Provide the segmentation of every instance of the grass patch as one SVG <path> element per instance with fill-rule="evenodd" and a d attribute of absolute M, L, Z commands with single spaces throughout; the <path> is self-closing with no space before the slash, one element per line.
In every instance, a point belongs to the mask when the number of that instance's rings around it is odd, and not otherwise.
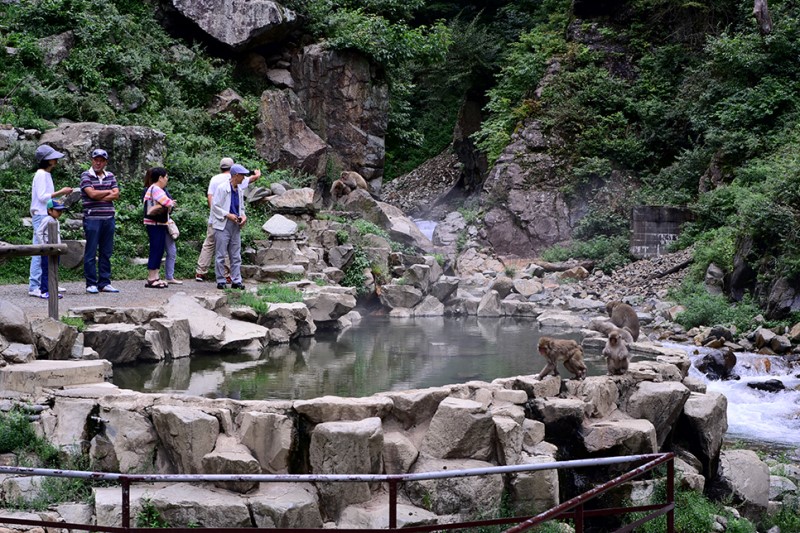
<path fill-rule="evenodd" d="M 685 307 L 685 311 L 677 315 L 676 321 L 687 329 L 700 326 L 727 325 L 732 325 L 736 327 L 738 332 L 745 332 L 757 325 L 755 318 L 762 312 L 749 296 L 737 303 L 732 304 L 723 296 L 716 296 L 708 293 L 702 283 L 688 281 L 684 281 L 680 288 L 669 293 L 669 297 Z"/>
<path fill-rule="evenodd" d="M 270 284 L 259 286 L 255 294 L 251 292 L 232 289 L 225 290 L 230 304 L 246 306 L 250 307 L 259 314 L 266 314 L 269 310 L 271 303 L 291 303 L 303 301 L 303 296 L 301 292 L 296 289 L 276 283 L 270 283 Z"/>
<path fill-rule="evenodd" d="M 82 317 L 77 317 L 64 315 L 60 319 L 61 322 L 68 326 L 73 327 L 79 332 L 84 332 L 86 325 Z"/>

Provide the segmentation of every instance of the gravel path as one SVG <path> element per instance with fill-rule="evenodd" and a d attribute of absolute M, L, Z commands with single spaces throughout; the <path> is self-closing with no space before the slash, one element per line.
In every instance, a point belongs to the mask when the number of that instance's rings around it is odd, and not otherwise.
<path fill-rule="evenodd" d="M 158 307 L 167 301 L 170 296 L 178 292 L 184 292 L 192 294 L 213 293 L 221 292 L 216 289 L 216 284 L 208 281 L 200 283 L 193 280 L 184 280 L 183 285 L 171 285 L 166 289 L 150 289 L 144 287 L 144 280 L 113 281 L 113 286 L 121 291 L 117 293 L 109 293 L 89 294 L 85 293 L 85 285 L 84 281 L 74 282 L 61 282 L 61 287 L 65 288 L 64 298 L 59 301 L 59 314 L 63 315 L 72 307 L 98 306 L 125 307 Z M 14 303 L 24 310 L 30 319 L 42 317 L 46 317 L 48 313 L 48 304 L 47 300 L 31 297 L 27 293 L 27 284 L 21 285 L 0 285 L 0 300 L 7 300 Z"/>

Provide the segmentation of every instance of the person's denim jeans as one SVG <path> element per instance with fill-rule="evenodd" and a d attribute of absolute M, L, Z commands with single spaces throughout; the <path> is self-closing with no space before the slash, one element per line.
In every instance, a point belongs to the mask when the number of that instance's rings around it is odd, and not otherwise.
<path fill-rule="evenodd" d="M 29 292 L 39 289 L 41 280 L 41 262 L 39 258 L 41 256 L 32 256 L 31 261 L 29 275 Z M 32 244 L 40 244 L 36 235 L 36 231 L 46 215 L 32 215 L 33 237 Z"/>
<path fill-rule="evenodd" d="M 85 219 L 83 223 L 86 241 L 84 257 L 84 274 L 87 287 L 94 285 L 100 289 L 111 284 L 111 257 L 113 250 L 115 227 L 115 219 L 113 217 L 102 219 Z"/>
<path fill-rule="evenodd" d="M 165 279 L 170 280 L 174 279 L 175 266 L 177 253 L 176 241 L 167 233 L 165 239 L 165 244 L 166 256 L 164 264 L 165 266 Z"/>
<path fill-rule="evenodd" d="M 150 270 L 159 270 L 166 246 L 167 230 L 165 225 L 145 225 L 149 239 L 149 255 L 147 268 Z"/>

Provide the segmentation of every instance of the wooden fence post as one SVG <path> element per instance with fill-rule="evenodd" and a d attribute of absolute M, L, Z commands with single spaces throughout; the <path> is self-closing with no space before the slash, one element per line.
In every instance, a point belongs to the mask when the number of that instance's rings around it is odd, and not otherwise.
<path fill-rule="evenodd" d="M 59 319 L 58 301 L 59 295 L 58 288 L 59 284 L 58 273 L 59 255 L 47 255 L 48 281 L 48 291 L 49 295 L 48 302 L 48 311 L 49 317 L 55 320 Z M 57 223 L 50 223 L 47 228 L 48 244 L 55 244 L 59 243 L 59 237 Z M 46 256 L 40 256 L 43 258 Z"/>

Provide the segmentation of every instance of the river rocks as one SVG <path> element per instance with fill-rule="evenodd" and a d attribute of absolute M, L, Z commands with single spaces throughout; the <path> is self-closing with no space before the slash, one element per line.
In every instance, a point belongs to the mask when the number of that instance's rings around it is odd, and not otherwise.
<path fill-rule="evenodd" d="M 360 421 L 350 422 L 327 422 L 319 424 L 312 430 L 309 457 L 312 472 L 316 474 L 376 474 L 382 471 L 382 463 L 383 433 L 380 418 L 368 418 Z M 370 499 L 370 490 L 367 483 L 355 483 L 341 484 L 333 483 L 319 486 L 322 505 L 325 514 L 330 517 L 337 517 L 348 504 L 365 502 Z"/>
<path fill-rule="evenodd" d="M 404 428 L 408 429 L 425 422 L 431 419 L 437 411 L 439 404 L 450 395 L 450 388 L 444 387 L 380 393 L 378 397 L 387 397 L 393 404 L 394 408 L 392 415 L 402 423 Z"/>
<path fill-rule="evenodd" d="M 761 382 L 750 382 L 746 384 L 750 388 L 767 392 L 775 393 L 787 389 L 781 380 L 775 379 L 771 379 Z"/>
<path fill-rule="evenodd" d="M 213 450 L 220 430 L 220 425 L 218 419 L 191 407 L 163 406 L 155 406 L 152 411 L 153 423 L 160 440 L 165 447 L 166 454 L 171 463 L 175 466 L 178 472 L 190 474 L 203 472 L 202 460 L 205 455 Z"/>
<path fill-rule="evenodd" d="M 500 474 L 474 477 L 437 479 L 406 482 L 406 493 L 414 505 L 427 508 L 438 515 L 464 513 L 473 516 L 477 513 L 492 513 L 498 508 L 503 492 L 503 481 Z M 438 459 L 421 454 L 411 472 L 436 472 L 491 467 L 491 463 L 481 461 L 465 459 L 456 460 Z"/>
<path fill-rule="evenodd" d="M 0 300 L 0 334 L 6 341 L 34 345 L 35 341 L 28 319 L 23 310 L 12 302 L 5 300 Z"/>
<path fill-rule="evenodd" d="M 391 284 L 387 284 L 382 287 L 380 297 L 382 304 L 392 309 L 401 308 L 414 308 L 424 297 L 423 292 L 415 287 L 409 285 Z"/>
<path fill-rule="evenodd" d="M 423 441 L 421 451 L 432 457 L 445 459 L 452 458 L 466 458 L 482 460 L 488 460 L 492 453 L 491 439 L 493 424 L 492 418 L 483 405 L 475 401 L 453 398 L 447 398 L 440 403 L 431 421 L 430 426 Z"/>
<path fill-rule="evenodd" d="M 181 483 L 168 486 L 153 493 L 149 498 L 151 504 L 168 523 L 185 525 L 194 524 L 201 528 L 238 528 L 251 527 L 250 513 L 245 501 L 228 491 Z"/>
<path fill-rule="evenodd" d="M 170 0 L 171 7 L 193 22 L 208 35 L 221 43 L 238 50 L 278 40 L 288 32 L 297 17 L 295 13 L 275 2 L 267 0 L 246 1 L 242 0 L 227 1 L 209 0 L 196 1 L 182 0 Z"/>
<path fill-rule="evenodd" d="M 452 294 L 457 291 L 460 279 L 453 276 L 441 276 L 430 286 L 430 294 L 442 302 L 445 303 Z"/>
<path fill-rule="evenodd" d="M 748 450 L 727 450 L 720 453 L 719 468 L 718 473 L 711 486 L 710 493 L 719 498 L 733 497 L 732 503 L 740 508 L 746 516 L 756 519 L 766 510 L 768 502 L 770 483 L 770 476 L 768 467 L 758 457 L 755 452 Z"/>
<path fill-rule="evenodd" d="M 319 499 L 315 487 L 307 483 L 264 483 L 257 492 L 248 498 L 249 505 L 255 522 L 255 527 L 262 528 L 321 528 L 323 524 L 319 506 Z"/>
<path fill-rule="evenodd" d="M 727 398 L 721 394 L 713 393 L 701 394 L 692 392 L 684 405 L 683 412 L 679 419 L 675 429 L 676 436 L 683 443 L 685 448 L 700 460 L 703 466 L 703 474 L 708 478 L 712 478 L 715 474 L 723 437 L 727 429 Z"/>
<path fill-rule="evenodd" d="M 289 417 L 280 414 L 249 411 L 240 414 L 237 420 L 241 441 L 256 457 L 263 473 L 280 474 L 289 472 L 290 453 L 296 434 L 293 422 Z"/>
<path fill-rule="evenodd" d="M 628 455 L 654 453 L 658 450 L 655 427 L 647 420 L 639 420 L 624 419 L 613 421 L 600 421 L 589 424 L 584 431 L 584 445 L 589 453 L 600 453 L 601 456 Z"/>
<path fill-rule="evenodd" d="M 654 383 L 650 382 L 641 382 L 626 403 L 625 410 L 629 416 L 639 419 L 647 419 L 655 426 L 659 450 L 664 443 L 676 420 L 683 411 L 684 404 L 690 395 L 690 391 L 681 383 L 671 382 Z"/>
<path fill-rule="evenodd" d="M 498 317 L 504 314 L 501 308 L 501 300 L 499 294 L 495 291 L 489 290 L 483 297 L 478 305 L 477 314 L 478 317 Z"/>
<path fill-rule="evenodd" d="M 49 318 L 34 320 L 31 326 L 31 330 L 36 340 L 36 344 L 40 359 L 44 358 L 56 360 L 69 358 L 74 344 L 78 334 L 77 330 L 66 325 L 60 321 Z"/>
<path fill-rule="evenodd" d="M 219 434 L 213 451 L 204 455 L 201 461 L 202 472 L 208 474 L 248 475 L 261 473 L 261 467 L 259 463 L 250 453 L 247 447 L 239 443 L 234 437 Z M 214 482 L 215 486 L 240 493 L 246 493 L 258 487 L 258 482 L 248 481 L 238 481 L 234 482 Z"/>
<path fill-rule="evenodd" d="M 301 400 L 294 403 L 294 409 L 299 413 L 305 416 L 313 423 L 318 423 L 341 420 L 360 420 L 372 417 L 384 418 L 392 409 L 393 403 L 389 397 L 376 396 L 364 398 L 344 398 L 333 396 L 325 396 L 325 397 L 308 400 Z"/>
<path fill-rule="evenodd" d="M 146 349 L 145 328 L 131 324 L 92 324 L 84 330 L 84 341 L 85 345 L 97 351 L 100 356 L 116 364 L 132 363 L 137 360 Z"/>

